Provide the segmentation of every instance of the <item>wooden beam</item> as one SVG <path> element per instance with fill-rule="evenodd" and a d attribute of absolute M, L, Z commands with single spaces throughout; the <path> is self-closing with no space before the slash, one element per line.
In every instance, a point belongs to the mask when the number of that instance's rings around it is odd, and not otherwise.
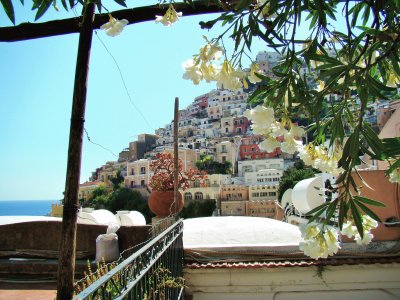
<path fill-rule="evenodd" d="M 78 17 L 72 18 L 51 21 L 40 23 L 23 23 L 16 26 L 4 27 L 0 27 L 0 42 L 13 42 L 48 37 L 81 32 L 80 31 L 80 25 L 82 21 L 82 17 Z M 112 17 L 119 19 L 127 19 L 130 25 L 142 22 L 155 20 L 155 15 L 161 15 L 165 13 L 166 6 L 154 5 L 120 10 L 112 12 Z M 175 3 L 174 6 L 176 10 L 183 13 L 183 16 L 189 16 L 212 13 L 223 12 L 222 8 L 216 4 L 205 1 L 197 1 L 191 6 L 185 3 Z M 93 23 L 93 29 L 99 29 L 101 25 L 106 24 L 109 20 L 109 16 L 107 12 L 102 14 L 96 14 Z"/>
<path fill-rule="evenodd" d="M 178 181 L 179 179 L 179 159 L 178 142 L 178 138 L 179 116 L 179 98 L 177 97 L 175 98 L 174 111 L 174 119 L 173 138 L 174 144 L 173 142 L 174 148 L 173 146 L 174 154 L 174 211 L 176 212 L 178 211 L 179 193 Z"/>
<path fill-rule="evenodd" d="M 67 300 L 72 299 L 73 291 L 76 251 L 77 214 L 79 206 L 78 197 L 78 193 L 80 177 L 82 153 L 83 132 L 84 126 L 88 79 L 90 56 L 93 33 L 93 19 L 95 8 L 95 3 L 89 2 L 86 6 L 83 12 L 83 21 L 80 34 L 79 41 L 75 75 L 72 109 L 71 116 L 66 181 L 60 247 L 60 256 L 58 262 L 57 295 L 57 300 Z"/>

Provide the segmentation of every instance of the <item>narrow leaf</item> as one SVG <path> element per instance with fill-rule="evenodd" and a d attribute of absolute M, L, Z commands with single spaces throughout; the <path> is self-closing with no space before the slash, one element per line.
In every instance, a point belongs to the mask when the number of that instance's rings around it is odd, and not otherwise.
<path fill-rule="evenodd" d="M 379 201 L 373 200 L 365 197 L 359 196 L 354 196 L 355 199 L 360 202 L 370 205 L 380 207 L 385 207 L 387 206 L 383 203 Z"/>
<path fill-rule="evenodd" d="M 6 13 L 11 22 L 15 25 L 15 17 L 13 5 L 11 1 L 12 0 L 0 0 L 4 9 L 4 10 Z"/>
<path fill-rule="evenodd" d="M 357 206 L 361 208 L 365 213 L 375 220 L 379 222 L 381 222 L 380 218 L 370 209 L 367 206 L 360 202 L 355 199 L 354 200 Z"/>
<path fill-rule="evenodd" d="M 51 6 L 52 0 L 43 0 L 40 5 L 37 12 L 35 17 L 35 21 L 37 21 L 48 9 Z"/>
<path fill-rule="evenodd" d="M 351 199 L 350 201 L 350 207 L 354 222 L 356 226 L 361 238 L 363 238 L 363 228 L 361 215 L 357 207 Z"/>
<path fill-rule="evenodd" d="M 322 210 L 326 210 L 326 207 L 331 203 L 324 203 L 315 208 L 309 211 L 306 215 L 308 216 L 312 215 L 317 212 L 321 210 L 324 211 Z"/>

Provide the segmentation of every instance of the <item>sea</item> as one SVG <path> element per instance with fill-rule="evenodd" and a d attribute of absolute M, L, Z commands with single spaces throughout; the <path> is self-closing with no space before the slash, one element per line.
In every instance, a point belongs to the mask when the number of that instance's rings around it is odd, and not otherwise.
<path fill-rule="evenodd" d="M 0 216 L 49 216 L 51 211 L 51 204 L 57 204 L 61 201 L 57 200 L 0 200 Z"/>

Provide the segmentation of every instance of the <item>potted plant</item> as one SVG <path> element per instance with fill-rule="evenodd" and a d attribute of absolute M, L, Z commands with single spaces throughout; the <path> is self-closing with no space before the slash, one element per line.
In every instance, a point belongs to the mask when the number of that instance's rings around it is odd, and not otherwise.
<path fill-rule="evenodd" d="M 184 204 L 182 195 L 180 193 L 176 204 L 174 200 L 174 159 L 172 153 L 158 153 L 155 159 L 150 164 L 150 169 L 153 174 L 149 182 L 149 186 L 152 190 L 148 202 L 150 210 L 158 216 L 161 217 L 172 215 L 182 210 Z M 178 161 L 178 190 L 186 190 L 190 185 L 190 181 L 198 180 L 202 186 L 206 177 L 206 173 L 193 168 L 183 171 L 183 165 L 180 159 Z"/>

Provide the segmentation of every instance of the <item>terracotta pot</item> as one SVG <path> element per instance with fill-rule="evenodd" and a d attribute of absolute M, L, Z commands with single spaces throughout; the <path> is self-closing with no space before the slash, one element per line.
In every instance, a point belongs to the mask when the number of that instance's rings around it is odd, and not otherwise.
<path fill-rule="evenodd" d="M 148 203 L 150 210 L 159 217 L 166 217 L 170 215 L 175 214 L 179 212 L 183 209 L 184 203 L 181 193 L 178 193 L 179 197 L 178 198 L 177 204 L 174 204 L 174 190 L 169 191 L 152 191 L 149 198 Z"/>

